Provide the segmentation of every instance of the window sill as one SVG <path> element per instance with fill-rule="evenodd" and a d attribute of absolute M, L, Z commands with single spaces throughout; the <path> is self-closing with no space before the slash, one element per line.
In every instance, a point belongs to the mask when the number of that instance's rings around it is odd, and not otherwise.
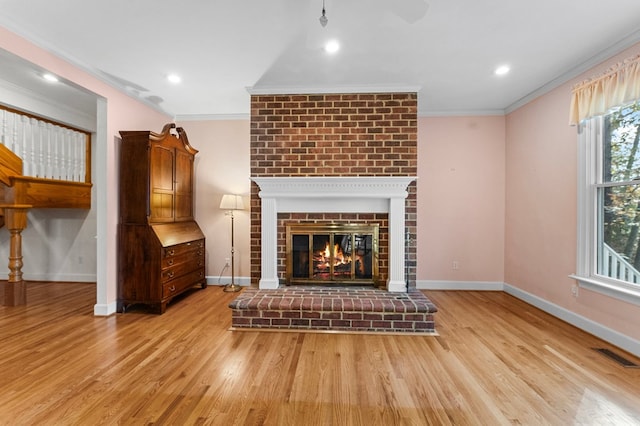
<path fill-rule="evenodd" d="M 619 284 L 613 281 L 609 282 L 595 277 L 585 277 L 573 274 L 569 276 L 569 277 L 578 281 L 580 287 L 620 300 L 640 306 L 640 289 L 629 288 L 622 283 Z"/>

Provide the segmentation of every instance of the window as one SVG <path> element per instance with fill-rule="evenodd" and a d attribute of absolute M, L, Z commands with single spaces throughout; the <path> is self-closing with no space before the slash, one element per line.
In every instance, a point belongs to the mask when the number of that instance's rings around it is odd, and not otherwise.
<path fill-rule="evenodd" d="M 578 257 L 576 278 L 583 286 L 640 305 L 640 102 L 613 109 L 603 116 L 598 116 L 582 121 L 579 128 L 578 233 Z"/>

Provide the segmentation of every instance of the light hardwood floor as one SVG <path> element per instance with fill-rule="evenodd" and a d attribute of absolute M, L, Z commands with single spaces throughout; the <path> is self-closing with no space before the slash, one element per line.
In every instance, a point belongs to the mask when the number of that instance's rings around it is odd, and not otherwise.
<path fill-rule="evenodd" d="M 186 424 L 237 425 L 501 425 L 640 424 L 640 369 L 626 369 L 593 351 L 591 347 L 615 348 L 508 295 L 497 292 L 425 292 L 439 308 L 435 321 L 439 336 L 356 335 L 279 332 L 229 331 L 231 314 L 227 305 L 237 294 L 223 292 L 219 286 L 196 291 L 169 306 L 165 315 L 149 315 L 134 311 L 105 318 L 93 316 L 94 288 L 91 284 L 29 283 L 27 307 L 0 307 L 0 423 L 9 425 Z"/>

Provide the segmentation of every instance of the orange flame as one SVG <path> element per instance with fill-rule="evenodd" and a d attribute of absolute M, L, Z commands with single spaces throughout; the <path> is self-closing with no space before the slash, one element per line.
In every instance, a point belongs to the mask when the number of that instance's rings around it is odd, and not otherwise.
<path fill-rule="evenodd" d="M 351 262 L 351 257 L 345 255 L 341 249 L 339 244 L 334 244 L 333 252 L 328 242 L 326 243 L 325 249 L 318 253 L 319 257 L 317 266 L 323 269 L 325 268 L 329 268 L 331 261 L 333 255 L 333 265 L 334 267 L 338 265 L 347 264 Z"/>

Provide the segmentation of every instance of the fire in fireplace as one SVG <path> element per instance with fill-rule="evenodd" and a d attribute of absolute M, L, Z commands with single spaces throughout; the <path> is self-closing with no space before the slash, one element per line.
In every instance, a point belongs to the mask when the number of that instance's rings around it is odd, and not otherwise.
<path fill-rule="evenodd" d="M 375 285 L 378 279 L 378 224 L 315 224 L 296 224 L 287 226 L 287 260 L 287 284 L 342 284 Z"/>

